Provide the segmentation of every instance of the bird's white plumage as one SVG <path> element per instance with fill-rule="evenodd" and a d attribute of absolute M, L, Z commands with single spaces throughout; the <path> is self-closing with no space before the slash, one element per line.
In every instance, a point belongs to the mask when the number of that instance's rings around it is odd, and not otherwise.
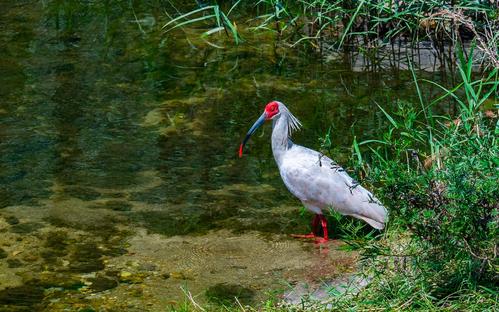
<path fill-rule="evenodd" d="M 329 158 L 318 152 L 292 143 L 290 139 L 290 131 L 296 129 L 296 127 L 291 128 L 288 123 L 292 121 L 299 125 L 296 119 L 283 104 L 279 103 L 280 114 L 276 115 L 273 120 L 272 145 L 273 152 L 282 178 L 289 191 L 301 200 L 304 205 L 314 213 L 321 214 L 323 209 L 330 207 L 344 215 L 349 215 L 364 220 L 376 229 L 383 229 L 387 218 L 387 210 L 372 193 L 365 189 L 349 176 L 345 170 Z"/>

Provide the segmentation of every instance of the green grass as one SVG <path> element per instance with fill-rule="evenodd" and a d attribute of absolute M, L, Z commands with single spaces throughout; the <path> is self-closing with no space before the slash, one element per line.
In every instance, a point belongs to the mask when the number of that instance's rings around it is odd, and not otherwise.
<path fill-rule="evenodd" d="M 498 210 L 499 186 L 499 146 L 496 121 L 484 118 L 481 107 L 485 100 L 497 93 L 498 79 L 497 68 L 478 79 L 472 80 L 471 68 L 473 63 L 460 56 L 459 71 L 462 82 L 450 90 L 439 86 L 444 93 L 425 107 L 424 95 L 420 93 L 421 109 L 415 109 L 413 104 L 400 102 L 398 111 L 391 115 L 383 111 L 391 123 L 381 140 L 372 140 L 355 144 L 368 147 L 369 163 L 366 180 L 378 187 L 377 196 L 390 207 L 390 223 L 385 234 L 385 239 L 371 241 L 369 246 L 363 247 L 365 266 L 369 268 L 366 273 L 374 277 L 369 287 L 346 305 L 358 309 L 379 307 L 396 310 L 414 310 L 485 311 L 497 309 L 498 290 L 497 283 L 497 238 L 499 234 Z M 432 105 L 449 98 L 458 106 L 458 116 L 435 116 L 432 111 Z M 416 86 L 422 82 L 415 80 Z"/>

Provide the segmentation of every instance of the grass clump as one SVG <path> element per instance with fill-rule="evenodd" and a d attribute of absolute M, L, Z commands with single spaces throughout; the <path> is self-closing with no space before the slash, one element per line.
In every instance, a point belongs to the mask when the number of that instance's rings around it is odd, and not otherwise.
<path fill-rule="evenodd" d="M 378 186 L 376 194 L 390 209 L 390 221 L 383 239 L 366 244 L 362 249 L 366 273 L 372 280 L 369 286 L 352 300 L 335 299 L 336 303 L 344 308 L 372 309 L 376 308 L 421 310 L 490 311 L 498 308 L 497 303 L 499 292 L 498 261 L 499 213 L 499 124 L 496 113 L 488 111 L 494 118 L 486 118 L 481 104 L 497 92 L 498 80 L 497 68 L 480 79 L 471 81 L 471 63 L 461 57 L 460 67 L 461 83 L 453 89 L 440 88 L 445 91 L 433 104 L 451 98 L 458 108 L 457 116 L 435 116 L 429 107 L 422 105 L 422 109 L 416 109 L 409 103 L 400 102 L 398 111 L 391 115 L 383 111 L 390 123 L 381 140 L 371 140 L 354 144 L 357 154 L 360 146 L 366 146 L 371 151 L 364 156 L 370 156 L 369 165 L 363 161 L 355 163 L 367 176 L 367 180 Z"/>

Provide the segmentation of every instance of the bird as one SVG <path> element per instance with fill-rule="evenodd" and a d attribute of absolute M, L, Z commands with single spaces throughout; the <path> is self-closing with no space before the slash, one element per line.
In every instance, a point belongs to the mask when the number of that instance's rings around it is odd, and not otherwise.
<path fill-rule="evenodd" d="M 325 209 L 331 208 L 343 215 L 351 216 L 363 220 L 376 229 L 383 230 L 388 218 L 388 211 L 378 199 L 369 191 L 363 187 L 355 180 L 337 163 L 320 152 L 295 144 L 291 140 L 292 133 L 300 129 L 302 125 L 283 103 L 278 101 L 271 101 L 266 105 L 263 113 L 248 131 L 239 148 L 239 157 L 243 157 L 243 149 L 253 133 L 266 121 L 272 121 L 271 143 L 273 155 L 283 181 L 288 190 L 302 202 L 303 206 L 314 214 L 311 233 L 302 235 L 291 235 L 298 238 L 311 238 L 320 244 L 325 243 L 329 240 L 327 226 L 327 221 L 323 213 Z M 317 236 L 319 223 L 322 228 L 323 236 Z"/>

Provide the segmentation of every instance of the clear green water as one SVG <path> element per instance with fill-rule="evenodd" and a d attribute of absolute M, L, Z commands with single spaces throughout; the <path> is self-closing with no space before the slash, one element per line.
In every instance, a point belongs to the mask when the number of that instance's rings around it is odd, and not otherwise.
<path fill-rule="evenodd" d="M 380 134 L 386 122 L 375 101 L 390 111 L 398 99 L 417 101 L 409 73 L 395 69 L 373 73 L 353 68 L 347 57 L 323 62 L 315 53 L 280 47 L 271 33 L 243 31 L 246 42 L 237 47 L 222 36 L 209 39 L 225 48 L 218 49 L 206 44 L 191 30 L 162 34 L 161 25 L 167 21 L 163 9 L 172 9 L 155 2 L 134 6 L 140 29 L 129 2 L 116 3 L 75 1 L 0 1 L 0 310 L 10 311 L 102 309 L 163 310 L 181 303 L 186 298 L 181 286 L 203 302 L 235 288 L 250 303 L 263 299 L 269 291 L 285 289 L 289 283 L 329 278 L 353 269 L 356 255 L 337 250 L 339 242 L 333 242 L 327 255 L 310 244 L 289 239 L 285 234 L 306 232 L 310 215 L 300 215 L 300 203 L 287 192 L 281 181 L 270 150 L 268 125 L 251 140 L 244 159 L 238 159 L 236 152 L 241 139 L 269 101 L 277 99 L 285 103 L 302 122 L 305 128 L 294 137 L 295 142 L 319 149 L 319 138 L 331 127 L 334 158 L 347 164 L 354 135 L 363 140 Z"/>

